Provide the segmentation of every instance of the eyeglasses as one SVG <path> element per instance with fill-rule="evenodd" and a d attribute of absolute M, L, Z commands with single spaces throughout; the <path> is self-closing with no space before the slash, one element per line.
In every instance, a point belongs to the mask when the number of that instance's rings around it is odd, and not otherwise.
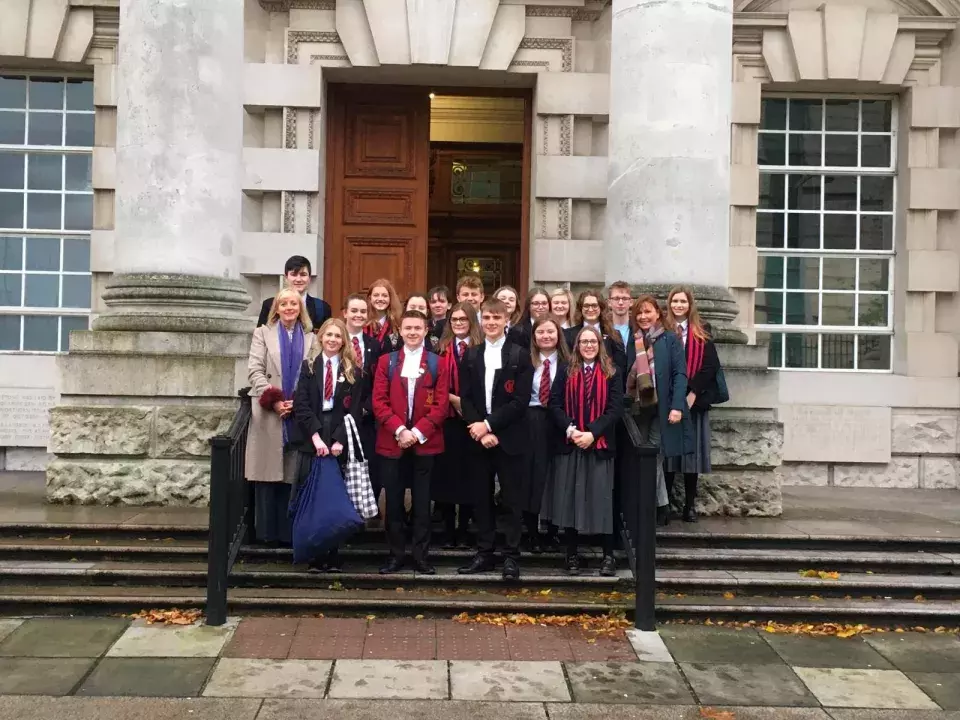
<path fill-rule="evenodd" d="M 469 323 L 468 317 L 463 317 L 457 316 L 459 317 L 451 317 L 450 320 L 451 324 Z"/>
<path fill-rule="evenodd" d="M 616 303 L 631 302 L 632 298 L 628 296 L 615 296 L 610 298 L 610 301 Z"/>
<path fill-rule="evenodd" d="M 593 339 L 584 339 L 579 341 L 579 346 L 598 346 L 599 344 L 597 340 Z"/>
<path fill-rule="evenodd" d="M 530 304 L 531 307 L 547 307 L 549 306 L 549 302 L 547 301 L 532 301 Z"/>
<path fill-rule="evenodd" d="M 581 306 L 583 310 L 595 310 L 600 309 L 600 305 L 597 303 L 585 303 Z"/>

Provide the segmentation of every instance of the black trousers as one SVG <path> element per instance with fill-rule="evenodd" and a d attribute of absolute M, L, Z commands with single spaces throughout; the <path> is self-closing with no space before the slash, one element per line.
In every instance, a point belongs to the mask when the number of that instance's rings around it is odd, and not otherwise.
<path fill-rule="evenodd" d="M 406 488 L 410 486 L 412 497 L 412 553 L 415 561 L 425 561 L 428 554 L 431 534 L 430 519 L 430 492 L 434 456 L 416 454 L 413 449 L 408 449 L 401 458 L 379 458 L 381 480 L 386 491 L 386 531 L 390 554 L 402 560 L 405 555 L 405 520 L 404 497 Z"/>
<path fill-rule="evenodd" d="M 474 517 L 477 525 L 478 543 L 478 552 L 482 555 L 494 555 L 496 539 L 496 513 L 494 507 L 494 497 L 495 477 L 499 478 L 501 486 L 501 497 L 502 505 L 505 510 L 505 545 L 503 555 L 516 560 L 520 557 L 519 545 L 521 540 L 523 521 L 522 512 L 516 498 L 517 493 L 514 489 L 519 481 L 518 474 L 522 472 L 523 456 L 510 456 L 499 447 L 484 449 L 477 444 L 477 449 L 471 453 L 471 461 L 475 464 L 476 480 L 480 491 L 474 510 Z"/>

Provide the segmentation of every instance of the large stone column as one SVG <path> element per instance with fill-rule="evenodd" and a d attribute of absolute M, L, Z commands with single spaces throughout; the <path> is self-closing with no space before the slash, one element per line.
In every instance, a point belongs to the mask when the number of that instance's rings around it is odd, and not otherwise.
<path fill-rule="evenodd" d="M 121 3 L 118 65 L 117 174 L 115 236 L 115 273 L 102 296 L 109 310 L 95 321 L 93 331 L 72 334 L 69 354 L 61 359 L 61 402 L 51 415 L 51 450 L 58 456 L 48 469 L 48 499 L 61 503 L 204 504 L 208 497 L 208 437 L 226 428 L 234 411 L 237 386 L 243 384 L 251 321 L 242 315 L 251 300 L 239 280 L 236 250 L 241 228 L 243 3 L 236 0 L 153 0 Z"/>
<path fill-rule="evenodd" d="M 776 374 L 766 371 L 766 349 L 746 346 L 746 336 L 731 324 L 738 310 L 728 287 L 730 202 L 730 126 L 732 87 L 732 39 L 733 13 L 731 0 L 613 0 L 608 185 L 606 216 L 606 282 L 622 279 L 664 299 L 673 285 L 690 285 L 706 318 L 711 324 L 724 362 L 732 400 L 712 413 L 714 473 L 701 481 L 700 510 L 711 514 L 780 514 L 781 496 L 775 469 L 781 463 L 782 425 L 776 420 L 777 390 Z"/>

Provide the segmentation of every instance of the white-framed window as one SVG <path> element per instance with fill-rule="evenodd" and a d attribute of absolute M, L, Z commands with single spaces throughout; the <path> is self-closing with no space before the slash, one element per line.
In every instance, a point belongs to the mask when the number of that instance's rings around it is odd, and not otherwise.
<path fill-rule="evenodd" d="M 0 72 L 0 351 L 66 352 L 70 330 L 87 329 L 91 306 L 90 236 L 92 225 L 93 199 L 91 171 L 94 136 L 93 81 L 88 77 Z"/>
<path fill-rule="evenodd" d="M 755 323 L 759 339 L 770 343 L 769 364 L 771 368 L 864 371 L 891 371 L 893 323 L 894 230 L 896 201 L 896 101 L 885 97 L 808 96 L 810 95 L 763 95 L 757 159 L 760 167 L 760 200 L 757 213 L 758 276 L 755 297 Z"/>

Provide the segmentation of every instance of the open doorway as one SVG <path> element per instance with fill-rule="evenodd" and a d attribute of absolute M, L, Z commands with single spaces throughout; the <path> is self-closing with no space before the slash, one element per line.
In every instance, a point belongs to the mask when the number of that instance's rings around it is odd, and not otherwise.
<path fill-rule="evenodd" d="M 428 284 L 454 287 L 458 277 L 468 273 L 479 274 L 489 292 L 502 285 L 521 286 L 525 274 L 521 264 L 522 231 L 525 190 L 524 176 L 525 98 L 430 93 L 430 185 L 428 263 Z"/>

